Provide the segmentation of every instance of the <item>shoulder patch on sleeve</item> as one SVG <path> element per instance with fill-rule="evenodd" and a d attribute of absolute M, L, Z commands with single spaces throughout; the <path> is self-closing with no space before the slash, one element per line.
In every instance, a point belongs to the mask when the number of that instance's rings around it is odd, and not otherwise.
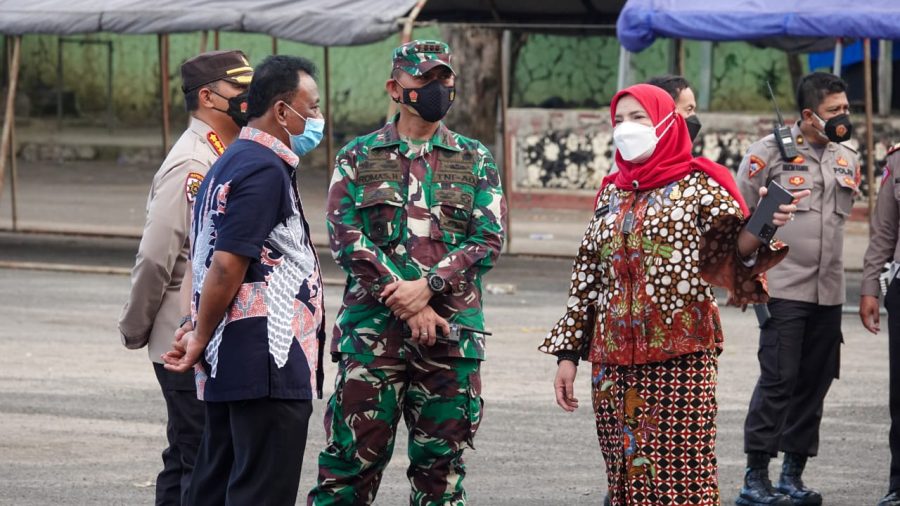
<path fill-rule="evenodd" d="M 219 157 L 224 153 L 225 149 L 224 145 L 214 131 L 210 131 L 207 135 L 207 140 L 217 154 Z"/>
<path fill-rule="evenodd" d="M 748 174 L 748 178 L 752 178 L 766 167 L 766 163 L 762 159 L 755 155 L 751 155 L 750 158 Z"/>
<path fill-rule="evenodd" d="M 185 195 L 188 203 L 193 203 L 197 195 L 202 182 L 205 176 L 196 172 L 192 172 L 188 174 L 185 183 Z"/>

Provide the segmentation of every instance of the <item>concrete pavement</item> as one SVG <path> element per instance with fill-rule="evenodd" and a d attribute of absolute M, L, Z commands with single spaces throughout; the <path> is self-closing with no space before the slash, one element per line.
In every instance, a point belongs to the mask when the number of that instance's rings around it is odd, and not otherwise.
<path fill-rule="evenodd" d="M 126 351 L 119 342 L 114 323 L 128 291 L 128 277 L 117 276 L 0 269 L 0 417 L 0 503 L 20 506 L 150 504 L 164 440 L 165 408 L 144 350 Z M 606 485 L 589 406 L 587 368 L 578 375 L 576 393 L 584 405 L 575 413 L 565 414 L 554 405 L 551 383 L 556 363 L 535 349 L 563 311 L 571 264 L 570 260 L 507 255 L 487 277 L 489 284 L 515 284 L 516 293 L 486 293 L 486 319 L 494 334 L 489 340 L 483 372 L 486 408 L 475 451 L 467 452 L 469 504 L 492 506 L 600 505 Z M 820 456 L 811 460 L 806 480 L 825 494 L 826 504 L 834 506 L 874 505 L 886 486 L 888 461 L 887 336 L 866 334 L 854 315 L 845 315 L 841 381 L 836 381 L 826 402 Z M 720 359 L 717 451 L 723 504 L 731 504 L 743 474 L 742 425 L 758 370 L 756 359 L 757 330 L 752 312 L 723 308 L 726 349 Z M 29 258 L 52 263 L 68 261 L 98 265 L 130 266 L 136 244 L 134 240 L 0 234 L 0 257 Z M 405 429 L 401 428 L 392 464 L 388 468 L 376 504 L 404 504 L 407 500 Z M 316 452 L 324 446 L 322 419 L 325 401 L 315 401 L 298 503 L 314 481 Z M 326 292 L 328 323 L 332 323 L 339 297 L 337 289 Z M 326 397 L 331 391 L 335 368 L 329 361 L 326 365 Z M 340 276 L 333 261 L 322 262 L 326 278 Z"/>

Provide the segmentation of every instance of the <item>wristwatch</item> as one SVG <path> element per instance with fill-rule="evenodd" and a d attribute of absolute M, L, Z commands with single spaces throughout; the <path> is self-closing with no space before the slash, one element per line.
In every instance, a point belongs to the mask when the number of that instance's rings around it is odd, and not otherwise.
<path fill-rule="evenodd" d="M 446 289 L 447 285 L 446 280 L 438 275 L 433 273 L 429 273 L 426 277 L 428 288 L 433 292 L 439 294 L 444 293 Z"/>

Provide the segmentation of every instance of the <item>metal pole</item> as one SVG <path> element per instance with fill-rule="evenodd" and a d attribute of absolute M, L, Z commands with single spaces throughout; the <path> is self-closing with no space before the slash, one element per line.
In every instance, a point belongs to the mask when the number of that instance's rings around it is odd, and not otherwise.
<path fill-rule="evenodd" d="M 11 151 L 12 131 L 14 119 L 14 109 L 16 90 L 18 82 L 20 61 L 21 40 L 21 36 L 15 36 L 13 44 L 9 76 L 9 81 L 2 132 L 0 135 L 0 195 L 2 195 L 2 190 L 5 171 L 5 166 Z"/>
<path fill-rule="evenodd" d="M 704 41 L 700 43 L 700 80 L 699 87 L 698 108 L 702 111 L 706 111 L 710 110 L 712 90 L 713 60 L 713 43 L 708 41 Z"/>
<path fill-rule="evenodd" d="M 63 101 L 62 95 L 63 93 L 63 46 L 62 37 L 58 37 L 57 42 L 57 127 L 60 131 L 62 127 Z"/>
<path fill-rule="evenodd" d="M 621 45 L 620 47 L 618 67 L 617 88 L 619 90 L 624 89 L 630 82 L 630 67 L 631 53 Z"/>
<path fill-rule="evenodd" d="M 834 49 L 833 74 L 837 76 L 841 75 L 842 68 L 842 64 L 843 42 L 841 38 L 837 38 Z"/>
<path fill-rule="evenodd" d="M 331 173 L 334 165 L 334 149 L 333 120 L 331 94 L 331 76 L 330 55 L 329 46 L 323 46 L 324 58 L 325 88 L 325 96 L 326 142 L 326 173 L 329 177 L 326 180 L 326 195 L 330 185 Z"/>
<path fill-rule="evenodd" d="M 217 30 L 215 31 L 214 32 L 214 50 L 219 50 L 220 48 L 220 44 L 219 31 Z"/>
<path fill-rule="evenodd" d="M 513 186 L 511 145 L 509 141 L 508 122 L 509 88 L 511 61 L 511 49 L 512 39 L 510 30 L 504 30 L 502 35 L 501 44 L 501 105 L 502 136 L 501 141 L 502 156 L 501 165 L 503 186 L 507 201 L 507 213 L 504 225 L 506 233 L 506 251 L 511 253 L 513 244 L 512 227 L 512 208 Z"/>
<path fill-rule="evenodd" d="M 199 52 L 201 54 L 207 52 L 208 40 L 208 31 L 204 29 L 201 33 L 200 49 Z"/>
<path fill-rule="evenodd" d="M 272 37 L 272 55 L 277 55 L 278 53 L 278 40 L 276 37 Z M 327 56 L 327 46 L 325 49 Z"/>
<path fill-rule="evenodd" d="M 878 97 L 879 101 L 878 108 L 878 114 L 881 116 L 887 116 L 890 112 L 892 100 L 892 89 L 893 85 L 892 80 L 893 67 L 892 48 L 892 41 L 888 40 L 879 40 L 879 47 L 878 74 Z"/>
<path fill-rule="evenodd" d="M 866 124 L 866 159 L 868 198 L 868 206 L 869 218 L 874 214 L 876 190 L 874 183 L 874 147 L 873 114 L 872 77 L 871 52 L 871 39 L 865 37 L 864 42 L 864 76 L 865 98 Z"/>
<path fill-rule="evenodd" d="M 160 86 L 162 109 L 162 117 L 163 157 L 168 152 L 170 144 L 169 123 L 169 73 L 168 34 L 158 34 L 160 76 Z"/>

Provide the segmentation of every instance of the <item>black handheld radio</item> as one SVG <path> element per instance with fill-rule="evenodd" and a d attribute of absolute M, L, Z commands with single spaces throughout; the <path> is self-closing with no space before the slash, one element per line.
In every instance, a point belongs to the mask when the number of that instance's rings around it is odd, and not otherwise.
<path fill-rule="evenodd" d="M 773 131 L 779 150 L 784 161 L 792 161 L 798 154 L 794 140 L 792 136 L 790 127 L 786 126 L 776 102 L 773 90 L 768 80 L 767 84 L 776 114 L 777 119 Z"/>

